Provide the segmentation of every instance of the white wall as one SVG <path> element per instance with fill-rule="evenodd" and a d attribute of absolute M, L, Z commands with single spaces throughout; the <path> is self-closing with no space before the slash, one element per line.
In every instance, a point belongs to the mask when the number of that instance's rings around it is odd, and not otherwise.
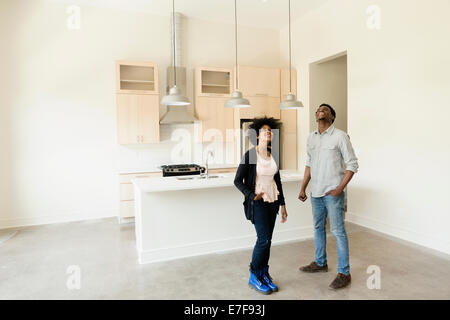
<path fill-rule="evenodd" d="M 165 86 L 166 69 L 170 62 L 169 18 L 143 13 L 91 7 L 81 7 L 81 30 L 66 29 L 67 14 L 65 5 L 43 0 L 1 0 L 0 5 L 0 38 L 2 42 L 0 65 L 2 72 L 0 93 L 0 228 L 14 226 L 115 216 L 118 211 L 118 182 L 116 172 L 120 166 L 127 167 L 127 161 L 146 161 L 164 152 L 164 146 L 121 148 L 116 143 L 115 88 L 114 60 L 121 59 L 152 61 L 159 63 L 161 95 Z M 193 67 L 198 66 L 232 67 L 234 63 L 234 25 L 186 19 L 185 64 L 188 70 L 189 98 L 193 99 Z M 239 57 L 242 64 L 276 66 L 279 62 L 279 31 L 241 27 L 239 31 L 240 43 Z"/>
<path fill-rule="evenodd" d="M 310 128 L 314 128 L 317 127 L 315 112 L 322 103 L 326 103 L 332 106 L 336 113 L 336 118 L 333 124 L 335 127 L 347 132 L 347 104 L 348 100 L 347 95 L 347 57 L 345 55 L 334 59 L 327 61 L 310 64 L 309 74 L 310 114 Z"/>
<path fill-rule="evenodd" d="M 348 131 L 359 160 L 360 170 L 350 182 L 347 219 L 372 228 L 450 254 L 450 210 L 448 204 L 450 169 L 450 149 L 448 123 L 450 116 L 450 44 L 448 40 L 450 4 L 448 0 L 423 1 L 419 0 L 346 0 L 331 0 L 293 23 L 293 53 L 294 63 L 299 73 L 298 92 L 306 107 L 299 112 L 299 168 L 304 168 L 306 139 L 310 130 L 309 121 L 309 105 L 308 68 L 310 63 L 344 51 L 348 51 Z M 381 30 L 371 30 L 366 27 L 367 9 L 372 3 L 381 7 Z M 282 53 L 287 53 L 287 28 L 280 32 Z"/>

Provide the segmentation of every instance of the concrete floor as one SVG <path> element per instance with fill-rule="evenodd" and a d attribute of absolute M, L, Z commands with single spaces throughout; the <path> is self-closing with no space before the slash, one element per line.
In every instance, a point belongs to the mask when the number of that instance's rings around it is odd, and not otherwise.
<path fill-rule="evenodd" d="M 350 287 L 336 291 L 330 290 L 328 286 L 336 275 L 337 259 L 334 239 L 330 235 L 328 239 L 328 264 L 330 269 L 329 273 L 303 274 L 297 268 L 312 261 L 314 252 L 313 240 L 309 240 L 273 246 L 270 260 L 271 274 L 280 288 L 280 292 L 265 296 L 248 288 L 248 265 L 252 250 L 235 251 L 224 254 L 214 254 L 153 264 L 141 265 L 137 263 L 133 224 L 119 225 L 115 218 L 99 220 L 47 225 L 22 228 L 10 238 L 0 243 L 0 299 L 299 299 L 450 299 L 450 257 L 347 223 L 347 230 L 349 235 L 352 282 Z M 366 283 L 369 276 L 366 272 L 369 265 L 378 265 L 381 270 L 381 290 L 368 290 Z M 66 268 L 71 265 L 79 265 L 81 272 L 81 289 L 69 290 L 66 285 L 69 275 Z M 2 230 L 3 233 L 16 230 Z"/>

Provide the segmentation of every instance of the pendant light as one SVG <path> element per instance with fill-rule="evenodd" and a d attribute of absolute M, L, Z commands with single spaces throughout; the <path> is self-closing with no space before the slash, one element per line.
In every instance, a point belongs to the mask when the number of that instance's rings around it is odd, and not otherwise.
<path fill-rule="evenodd" d="M 282 109 L 295 109 L 299 108 L 304 107 L 302 103 L 296 99 L 296 95 L 292 93 L 292 89 L 291 62 L 291 7 L 290 0 L 288 0 L 289 4 L 289 92 L 285 100 L 280 103 L 279 108 Z"/>
<path fill-rule="evenodd" d="M 175 7 L 174 0 L 172 0 L 172 21 L 173 43 L 173 62 L 174 82 L 174 86 L 169 89 L 169 95 L 164 96 L 162 100 L 161 99 L 161 104 L 167 106 L 184 106 L 191 105 L 187 97 L 183 96 L 180 90 L 176 85 L 176 56 L 175 49 L 176 43 L 175 38 L 176 40 L 175 29 Z"/>
<path fill-rule="evenodd" d="M 250 104 L 248 100 L 244 98 L 242 94 L 239 90 L 238 83 L 238 71 L 237 48 L 237 9 L 236 0 L 234 1 L 235 17 L 235 71 L 236 69 L 235 76 L 235 84 L 236 84 L 234 92 L 232 93 L 232 97 L 228 100 L 226 101 L 225 106 L 225 107 L 230 108 L 246 108 L 250 107 Z"/>

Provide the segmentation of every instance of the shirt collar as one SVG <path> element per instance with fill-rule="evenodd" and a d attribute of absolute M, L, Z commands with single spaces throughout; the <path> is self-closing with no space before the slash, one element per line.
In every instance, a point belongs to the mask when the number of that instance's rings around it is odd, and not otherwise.
<path fill-rule="evenodd" d="M 335 128 L 334 125 L 331 125 L 328 129 L 323 132 L 326 133 L 327 133 L 331 135 L 333 132 Z M 318 127 L 315 131 L 315 134 L 319 134 L 319 132 Z"/>

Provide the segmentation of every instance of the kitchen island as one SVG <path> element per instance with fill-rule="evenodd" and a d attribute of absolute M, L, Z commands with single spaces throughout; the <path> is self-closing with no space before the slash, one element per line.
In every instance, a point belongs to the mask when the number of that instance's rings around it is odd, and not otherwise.
<path fill-rule="evenodd" d="M 234 185 L 234 173 L 212 174 L 207 178 L 195 176 L 161 177 L 133 179 L 135 198 L 135 221 L 136 243 L 138 253 L 139 263 L 149 263 L 211 253 L 216 253 L 239 249 L 250 249 L 255 245 L 256 235 L 253 224 L 245 218 L 243 203 L 245 197 Z M 303 174 L 297 171 L 280 170 L 288 215 L 288 221 L 284 224 L 280 224 L 281 213 L 277 218 L 272 242 L 275 244 L 309 238 L 313 236 L 311 209 L 309 200 L 304 203 L 297 200 Z"/>

